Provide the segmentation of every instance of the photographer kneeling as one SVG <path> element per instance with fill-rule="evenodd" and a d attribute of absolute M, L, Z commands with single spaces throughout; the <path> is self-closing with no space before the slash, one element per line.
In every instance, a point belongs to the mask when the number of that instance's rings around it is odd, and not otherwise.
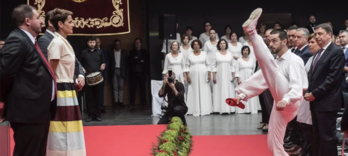
<path fill-rule="evenodd" d="M 168 107 L 166 108 L 161 108 L 164 109 L 159 121 L 158 124 L 167 124 L 170 122 L 170 118 L 175 116 L 180 117 L 184 125 L 187 125 L 186 120 L 184 116 L 187 112 L 188 108 L 185 103 L 184 97 L 185 89 L 183 84 L 175 79 L 175 73 L 169 70 L 167 74 L 165 76 L 163 81 L 163 85 L 159 92 L 159 97 L 163 97 L 165 100 L 165 98 L 167 94 L 168 100 L 166 100 L 168 103 Z"/>

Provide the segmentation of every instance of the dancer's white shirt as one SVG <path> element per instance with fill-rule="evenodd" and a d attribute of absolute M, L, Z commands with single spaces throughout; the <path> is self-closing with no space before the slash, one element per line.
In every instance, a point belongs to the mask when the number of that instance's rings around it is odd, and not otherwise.
<path fill-rule="evenodd" d="M 290 51 L 289 50 L 280 57 L 277 56 L 276 62 L 279 67 L 278 70 L 281 74 L 285 76 L 289 82 L 289 86 L 276 86 L 279 87 L 287 87 L 291 90 L 283 96 L 282 100 L 286 101 L 289 104 L 299 102 L 301 102 L 303 97 L 303 92 L 298 92 L 298 90 L 302 90 L 308 88 L 308 81 L 307 74 L 304 69 L 304 63 L 302 59 L 300 57 Z M 246 98 L 248 99 L 252 97 L 249 96 L 255 96 L 253 95 L 247 95 L 247 93 L 242 93 L 238 95 L 243 99 Z M 256 83 L 260 83 L 257 81 L 253 82 Z"/>

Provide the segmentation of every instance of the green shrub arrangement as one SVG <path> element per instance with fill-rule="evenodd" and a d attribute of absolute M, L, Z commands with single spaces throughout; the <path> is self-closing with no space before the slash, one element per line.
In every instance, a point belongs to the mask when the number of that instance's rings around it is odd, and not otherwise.
<path fill-rule="evenodd" d="M 152 155 L 155 156 L 187 156 L 190 154 L 192 147 L 192 137 L 190 134 L 189 130 L 183 124 L 180 118 L 178 117 L 173 117 L 170 123 L 167 127 L 166 131 L 162 132 L 161 137 L 158 137 L 158 143 L 153 146 L 155 147 L 151 150 L 153 151 Z"/>

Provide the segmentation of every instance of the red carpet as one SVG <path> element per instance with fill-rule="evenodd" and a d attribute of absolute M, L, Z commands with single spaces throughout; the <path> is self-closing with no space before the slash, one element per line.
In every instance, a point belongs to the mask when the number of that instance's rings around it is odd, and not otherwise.
<path fill-rule="evenodd" d="M 88 126 L 84 127 L 84 131 L 85 137 L 87 156 L 116 156 L 114 155 L 123 156 L 150 156 L 151 150 L 153 143 L 157 143 L 157 136 L 159 136 L 163 130 L 166 130 L 166 125 L 137 125 L 135 126 Z M 12 139 L 11 145 L 12 152 L 14 143 Z M 10 134 L 13 136 L 13 133 Z"/>
<path fill-rule="evenodd" d="M 272 156 L 268 149 L 266 139 L 266 135 L 228 135 L 224 136 L 193 136 L 193 150 L 189 156 L 229 156 L 233 155 L 238 156 Z"/>
<path fill-rule="evenodd" d="M 85 139 L 86 142 L 87 156 L 113 156 L 117 155 L 124 156 L 149 156 L 150 154 L 153 143 L 157 143 L 157 138 L 163 130 L 166 130 L 166 125 L 136 125 L 134 126 L 88 126 L 84 127 Z M 194 143 L 193 146 L 193 150 L 190 156 L 228 156 L 233 155 L 240 156 L 244 155 L 251 156 L 271 156 L 271 154 L 268 150 L 266 140 L 266 135 L 234 135 L 232 136 L 226 135 L 224 136 L 194 136 L 193 139 Z M 12 152 L 14 143 L 12 139 L 11 146 L 12 144 Z M 10 136 L 14 136 L 12 132 Z"/>

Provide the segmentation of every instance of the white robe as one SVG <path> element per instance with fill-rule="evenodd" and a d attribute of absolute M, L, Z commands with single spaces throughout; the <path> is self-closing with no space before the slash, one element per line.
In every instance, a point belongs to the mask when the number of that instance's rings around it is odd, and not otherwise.
<path fill-rule="evenodd" d="M 200 55 L 197 56 L 193 54 L 195 53 L 190 53 L 187 59 L 186 65 L 185 67 L 185 71 L 190 73 L 189 74 L 191 79 L 191 84 L 189 84 L 187 99 L 187 102 L 188 110 L 187 114 L 193 114 L 193 116 L 208 115 L 213 112 L 212 111 L 212 100 L 209 82 L 207 82 L 208 72 L 212 70 L 211 69 L 209 61 L 205 52 L 201 51 Z"/>
<path fill-rule="evenodd" d="M 184 83 L 184 78 L 183 74 L 185 66 L 185 62 L 184 55 L 180 53 L 178 53 L 178 56 L 174 58 L 172 55 L 172 53 L 168 53 L 165 58 L 164 68 L 162 74 L 166 74 L 168 71 L 168 69 L 172 69 L 176 76 L 176 80 L 178 80 L 180 82 Z"/>
<path fill-rule="evenodd" d="M 228 98 L 235 97 L 235 88 L 232 81 L 232 73 L 235 72 L 235 66 L 234 68 L 235 61 L 233 58 L 231 53 L 227 52 L 226 55 L 222 55 L 220 52 L 216 52 L 215 55 L 212 65 L 212 72 L 216 72 L 216 84 L 214 84 L 213 89 L 214 87 L 213 100 L 213 112 L 217 112 L 221 114 L 224 113 L 228 113 L 235 112 L 236 107 L 231 107 L 226 104 L 225 100 Z"/>
<path fill-rule="evenodd" d="M 250 57 L 248 61 L 243 60 L 243 58 L 239 58 L 236 62 L 236 77 L 239 77 L 240 81 L 243 83 L 253 75 L 255 70 L 256 63 L 254 59 Z M 245 109 L 236 108 L 236 113 L 247 113 L 256 114 L 258 111 L 259 104 L 260 105 L 258 96 L 256 96 L 254 97 L 247 100 L 249 101 L 244 101 L 242 102 L 246 105 Z"/>

